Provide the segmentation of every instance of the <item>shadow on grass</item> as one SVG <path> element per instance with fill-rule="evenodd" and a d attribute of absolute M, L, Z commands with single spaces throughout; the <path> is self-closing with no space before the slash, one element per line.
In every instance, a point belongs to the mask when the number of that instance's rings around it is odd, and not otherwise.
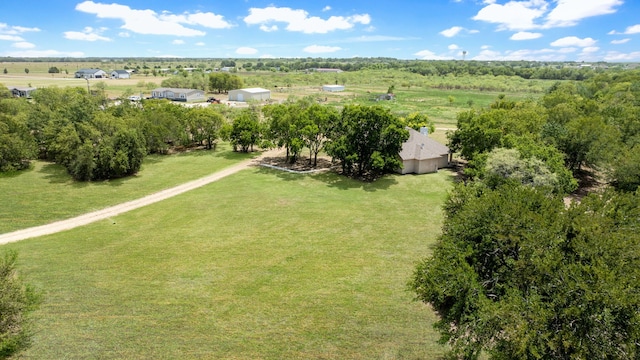
<path fill-rule="evenodd" d="M 369 192 L 374 192 L 380 190 L 385 190 L 398 183 L 396 177 L 392 175 L 387 175 L 372 182 L 364 182 L 343 176 L 331 170 L 318 173 L 295 173 L 277 169 L 261 166 L 257 166 L 257 171 L 262 174 L 274 175 L 285 181 L 295 181 L 305 176 L 310 176 L 314 179 L 323 182 L 328 186 L 342 190 L 359 189 Z"/>
<path fill-rule="evenodd" d="M 74 188 L 83 188 L 90 185 L 97 186 L 120 186 L 129 179 L 135 178 L 135 175 L 117 179 L 90 181 L 79 181 L 75 180 L 71 177 L 63 166 L 53 163 L 49 163 L 42 166 L 43 167 L 38 171 L 46 175 L 42 178 L 53 184 L 67 184 Z"/>

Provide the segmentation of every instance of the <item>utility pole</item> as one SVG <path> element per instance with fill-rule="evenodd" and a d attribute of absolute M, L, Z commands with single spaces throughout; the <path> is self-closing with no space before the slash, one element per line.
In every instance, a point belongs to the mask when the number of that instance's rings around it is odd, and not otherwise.
<path fill-rule="evenodd" d="M 88 95 L 91 95 L 90 88 L 89 80 L 86 76 L 85 79 L 87 83 L 87 87 Z"/>

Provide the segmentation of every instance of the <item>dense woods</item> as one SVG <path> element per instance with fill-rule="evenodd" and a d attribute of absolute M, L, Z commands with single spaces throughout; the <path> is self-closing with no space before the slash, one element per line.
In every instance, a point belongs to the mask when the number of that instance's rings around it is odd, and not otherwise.
<path fill-rule="evenodd" d="M 450 134 L 450 146 L 469 162 L 465 172 L 470 181 L 456 185 L 446 202 L 443 232 L 431 255 L 418 264 L 409 285 L 419 300 L 431 304 L 441 318 L 435 325 L 441 335 L 441 341 L 450 345 L 452 358 L 476 359 L 484 354 L 492 359 L 570 359 L 583 358 L 634 359 L 640 357 L 639 278 L 637 272 L 640 267 L 640 190 L 639 145 L 640 139 L 640 72 L 602 73 L 587 81 L 557 83 L 538 101 L 512 101 L 503 95 L 487 108 L 459 113 L 457 130 Z M 596 178 L 604 185 L 580 200 L 566 204 L 561 197 L 577 188 L 575 177 L 582 177 L 587 174 Z"/>

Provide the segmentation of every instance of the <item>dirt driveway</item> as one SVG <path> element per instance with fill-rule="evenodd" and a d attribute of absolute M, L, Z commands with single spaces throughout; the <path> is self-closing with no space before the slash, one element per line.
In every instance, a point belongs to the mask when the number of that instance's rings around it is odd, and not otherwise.
<path fill-rule="evenodd" d="M 279 154 L 280 150 L 277 149 L 263 152 L 259 157 L 241 162 L 228 168 L 222 170 L 205 177 L 195 180 L 134 200 L 100 210 L 84 214 L 76 217 L 40 226 L 28 228 L 4 234 L 0 234 L 0 244 L 4 244 L 63 231 L 113 217 L 123 213 L 129 211 L 172 197 L 208 184 L 247 168 L 252 165 L 260 163 L 264 157 L 273 157 Z"/>

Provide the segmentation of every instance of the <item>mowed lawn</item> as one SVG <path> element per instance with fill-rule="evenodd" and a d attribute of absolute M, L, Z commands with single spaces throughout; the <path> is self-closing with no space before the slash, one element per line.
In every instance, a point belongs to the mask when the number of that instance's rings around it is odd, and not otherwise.
<path fill-rule="evenodd" d="M 44 293 L 44 302 L 34 314 L 35 332 L 32 346 L 18 358 L 39 359 L 434 359 L 444 352 L 432 327 L 434 313 L 426 306 L 415 301 L 406 286 L 416 262 L 430 252 L 430 248 L 440 231 L 442 217 L 441 206 L 452 183 L 453 174 L 445 170 L 435 174 L 416 176 L 391 175 L 368 185 L 331 174 L 297 175 L 264 168 L 251 168 L 201 188 L 111 219 L 62 233 L 5 245 L 3 250 L 18 250 L 20 274 Z"/>
<path fill-rule="evenodd" d="M 234 153 L 228 144 L 219 144 L 216 151 L 196 151 L 168 156 L 154 155 L 146 157 L 141 170 L 137 175 L 121 179 L 95 182 L 77 182 L 72 180 L 62 166 L 47 162 L 35 161 L 29 170 L 0 175 L 0 192 L 3 202 L 0 208 L 0 234 L 33 226 L 42 225 L 131 200 L 214 173 L 219 170 L 256 155 L 250 154 Z"/>

